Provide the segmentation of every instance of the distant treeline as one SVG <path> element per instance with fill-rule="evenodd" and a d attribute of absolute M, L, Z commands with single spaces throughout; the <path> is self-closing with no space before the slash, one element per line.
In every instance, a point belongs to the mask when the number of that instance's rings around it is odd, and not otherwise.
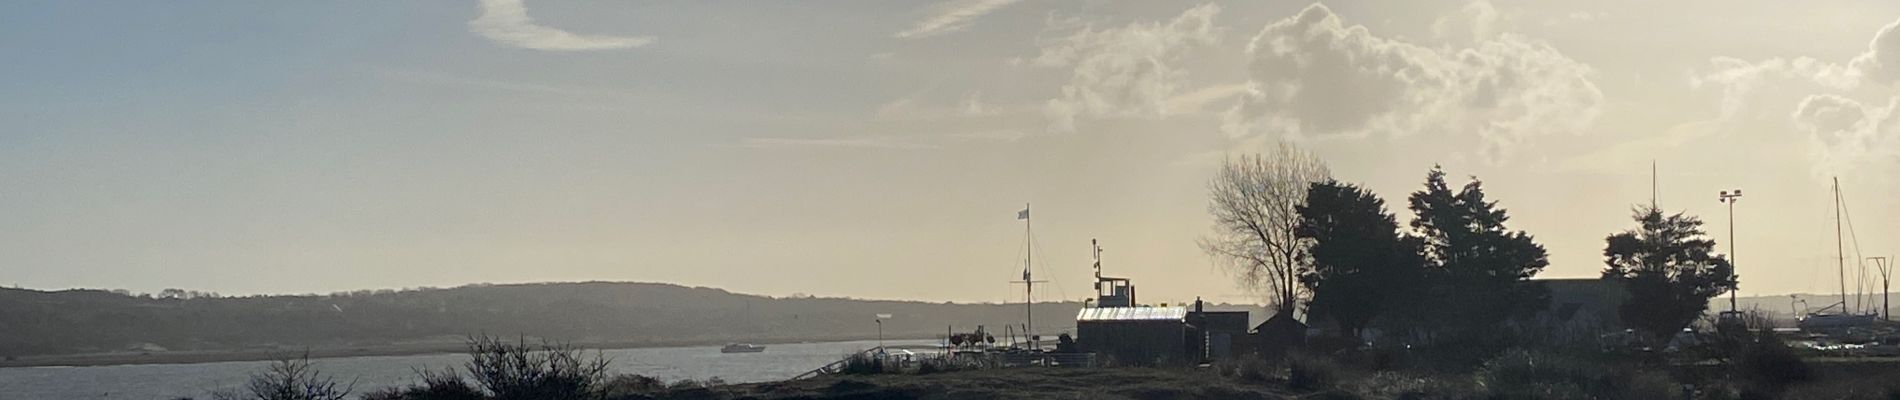
<path fill-rule="evenodd" d="M 806 297 L 779 298 L 731 293 L 723 290 L 651 283 L 587 282 L 466 286 L 454 288 L 393 291 L 361 291 L 323 295 L 228 297 L 182 292 L 151 296 L 101 290 L 42 291 L 0 288 L 0 356 L 16 356 L 158 350 L 291 350 L 314 347 L 375 347 L 421 343 L 457 343 L 472 335 L 520 336 L 578 343 L 675 343 L 691 341 L 745 341 L 859 339 L 877 335 L 876 314 L 893 314 L 882 325 L 888 337 L 928 337 L 942 334 L 950 324 L 961 332 L 982 324 L 997 332 L 1022 322 L 1022 304 L 963 304 Z M 1071 329 L 1080 303 L 1039 303 L 1036 307 L 1039 330 L 1049 333 Z"/>

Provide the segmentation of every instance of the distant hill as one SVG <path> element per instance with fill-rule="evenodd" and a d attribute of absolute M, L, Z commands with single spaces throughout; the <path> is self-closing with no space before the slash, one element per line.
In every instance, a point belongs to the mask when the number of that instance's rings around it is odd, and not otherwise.
<path fill-rule="evenodd" d="M 780 298 L 732 293 L 719 289 L 652 283 L 586 282 L 465 286 L 447 289 L 359 292 L 329 295 L 181 298 L 151 298 L 97 290 L 42 291 L 0 288 L 0 357 L 161 350 L 219 351 L 324 347 L 382 347 L 421 343 L 452 343 L 474 334 L 529 337 L 569 342 L 623 344 L 740 341 L 784 341 L 874 338 L 877 333 L 874 314 L 893 314 L 882 326 L 887 337 L 935 337 L 953 325 L 959 332 L 984 324 L 1000 334 L 1002 326 L 1022 323 L 1022 304 L 965 304 L 825 298 Z M 1037 303 L 1039 332 L 1073 331 L 1073 318 L 1081 303 Z"/>

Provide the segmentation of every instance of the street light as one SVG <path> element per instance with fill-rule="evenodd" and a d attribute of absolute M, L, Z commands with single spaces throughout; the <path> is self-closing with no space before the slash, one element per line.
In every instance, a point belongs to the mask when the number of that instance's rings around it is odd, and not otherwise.
<path fill-rule="evenodd" d="M 882 319 L 892 318 L 892 314 L 875 314 L 878 330 L 878 341 L 879 345 L 878 347 L 881 354 L 883 352 L 884 342 L 882 331 Z"/>
<path fill-rule="evenodd" d="M 1731 264 L 1732 272 L 1736 264 L 1734 229 L 1734 211 L 1733 206 L 1742 196 L 1742 192 L 1739 188 L 1732 191 L 1723 191 L 1719 193 L 1719 201 L 1728 205 L 1729 223 L 1729 252 L 1728 257 Z M 1739 290 L 1739 279 L 1731 288 L 1730 297 L 1730 313 L 1734 313 L 1738 312 L 1737 305 L 1737 293 Z"/>

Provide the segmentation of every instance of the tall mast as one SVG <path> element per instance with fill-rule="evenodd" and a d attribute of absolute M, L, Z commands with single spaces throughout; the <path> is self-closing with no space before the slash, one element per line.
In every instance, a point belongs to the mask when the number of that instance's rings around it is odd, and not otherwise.
<path fill-rule="evenodd" d="M 1844 242 L 1842 236 L 1842 206 L 1840 189 L 1838 181 L 1838 177 L 1833 177 L 1833 185 L 1834 203 L 1836 210 L 1837 256 L 1837 265 L 1840 282 L 1839 284 L 1841 307 L 1843 315 L 1851 315 L 1847 308 L 1848 304 L 1845 286 Z"/>
<path fill-rule="evenodd" d="M 1025 265 L 1021 281 L 1012 281 L 1012 283 L 1025 283 L 1025 306 L 1026 322 L 1024 326 L 1024 334 L 1027 339 L 1033 331 L 1033 284 L 1047 282 L 1033 280 L 1033 239 L 1030 221 L 1030 211 L 1029 206 L 1027 202 L 1024 209 L 1018 213 L 1018 219 L 1025 221 Z"/>

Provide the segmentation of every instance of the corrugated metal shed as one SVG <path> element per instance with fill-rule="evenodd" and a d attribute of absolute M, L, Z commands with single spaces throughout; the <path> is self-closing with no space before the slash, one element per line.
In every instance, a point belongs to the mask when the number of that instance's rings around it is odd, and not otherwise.
<path fill-rule="evenodd" d="M 1075 319 L 1079 322 L 1088 321 L 1183 321 L 1187 315 L 1187 307 L 1101 307 L 1099 308 L 1082 308 Z"/>

